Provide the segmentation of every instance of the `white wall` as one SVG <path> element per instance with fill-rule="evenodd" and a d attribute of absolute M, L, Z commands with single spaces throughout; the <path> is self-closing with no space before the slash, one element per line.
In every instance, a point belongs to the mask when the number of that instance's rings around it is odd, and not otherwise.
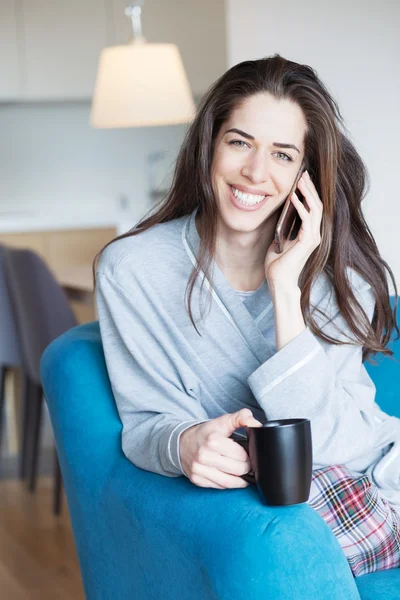
<path fill-rule="evenodd" d="M 132 217 L 143 214 L 150 205 L 149 195 L 150 175 L 147 154 L 158 151 L 166 151 L 166 157 L 161 166 L 158 184 L 172 172 L 177 152 L 187 126 L 183 125 L 109 130 L 97 130 L 89 126 L 90 102 L 47 102 L 40 103 L 0 104 L 0 229 L 1 225 L 1 213 L 10 210 L 21 210 L 37 215 L 39 224 L 45 221 L 45 215 L 54 215 L 54 223 L 73 219 L 78 226 L 80 222 L 93 226 L 100 225 L 109 218 L 125 218 L 119 208 L 119 199 L 122 193 L 131 204 Z M 21 217 L 21 223 L 30 222 Z"/>
<path fill-rule="evenodd" d="M 398 175 L 400 171 L 400 126 L 399 109 L 400 87 L 400 38 L 399 34 L 400 2 L 392 0 L 339 0 L 333 2 L 310 0 L 287 0 L 283 3 L 260 0 L 226 0 L 228 67 L 245 60 L 260 58 L 278 53 L 288 59 L 313 67 L 337 101 L 354 144 L 366 164 L 371 180 L 370 191 L 363 204 L 365 215 L 381 254 L 393 270 L 400 292 L 400 235 L 398 231 L 400 216 L 400 201 Z"/>

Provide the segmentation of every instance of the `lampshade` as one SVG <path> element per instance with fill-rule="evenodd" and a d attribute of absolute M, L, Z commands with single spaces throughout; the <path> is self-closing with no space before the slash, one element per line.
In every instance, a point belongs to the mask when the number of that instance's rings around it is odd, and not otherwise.
<path fill-rule="evenodd" d="M 134 43 L 106 48 L 101 52 L 90 118 L 92 127 L 103 128 L 136 127 L 186 123 L 193 119 L 195 112 L 194 102 L 178 48 L 174 44 L 156 43 Z"/>

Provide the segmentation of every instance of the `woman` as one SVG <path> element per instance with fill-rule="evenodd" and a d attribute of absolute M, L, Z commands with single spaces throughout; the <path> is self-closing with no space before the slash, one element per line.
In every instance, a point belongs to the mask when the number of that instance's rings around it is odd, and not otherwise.
<path fill-rule="evenodd" d="M 397 290 L 391 269 L 382 259 L 360 209 L 367 175 L 361 159 L 344 132 L 340 111 L 313 69 L 278 56 L 236 64 L 215 82 L 203 99 L 179 152 L 172 186 L 163 204 L 149 217 L 104 248 L 97 269 L 97 306 L 107 366 L 123 428 L 122 445 L 124 453 L 136 466 L 170 477 L 185 475 L 196 485 L 222 489 L 248 486 L 241 476 L 251 469 L 246 451 L 229 436 L 246 426 L 260 426 L 268 419 L 306 417 L 311 420 L 314 456 L 314 475 L 309 503 L 329 524 L 345 552 L 354 575 L 400 565 L 400 456 L 400 420 L 383 413 L 374 401 L 375 389 L 362 362 L 373 353 L 393 354 L 386 346 L 394 328 L 400 334 L 390 306 L 386 267 Z M 302 223 L 296 239 L 285 241 L 282 253 L 277 254 L 274 233 L 278 218 L 304 158 L 309 168 L 297 186 L 305 200 L 303 205 L 296 194 L 291 197 Z M 209 311 L 203 311 L 204 284 L 209 290 Z"/>

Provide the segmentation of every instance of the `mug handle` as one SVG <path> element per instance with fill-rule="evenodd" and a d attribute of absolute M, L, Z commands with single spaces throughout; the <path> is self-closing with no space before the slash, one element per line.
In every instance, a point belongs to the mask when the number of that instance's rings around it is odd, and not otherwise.
<path fill-rule="evenodd" d="M 230 437 L 232 439 L 236 442 L 246 450 L 247 454 L 249 454 L 248 438 L 247 437 L 245 438 L 241 436 L 235 435 L 235 431 Z M 257 484 L 253 471 L 249 471 L 249 472 L 245 474 L 240 476 L 242 478 L 247 482 L 254 485 L 258 485 Z"/>

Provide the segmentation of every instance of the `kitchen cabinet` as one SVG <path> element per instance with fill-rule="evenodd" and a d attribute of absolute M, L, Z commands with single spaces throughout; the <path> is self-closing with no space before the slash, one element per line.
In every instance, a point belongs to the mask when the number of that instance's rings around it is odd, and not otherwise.
<path fill-rule="evenodd" d="M 34 0 L 22 0 L 22 10 L 24 61 L 24 79 L 23 100 L 75 100 L 91 98 L 93 92 L 99 55 L 102 48 L 110 43 L 110 23 L 107 10 L 109 0 Z"/>
<path fill-rule="evenodd" d="M 18 40 L 17 5 L 16 0 L 0 0 L 0 101 L 9 101 L 17 99 L 21 96 L 21 75 L 20 50 Z"/>
<path fill-rule="evenodd" d="M 112 239 L 116 236 L 116 228 L 105 228 L 33 232 L 9 233 L 0 233 L 0 243 L 16 248 L 28 248 L 39 254 L 45 261 L 54 275 L 58 280 L 58 273 L 64 272 L 66 267 L 86 266 L 91 264 L 96 254 Z M 90 304 L 71 300 L 70 304 L 80 324 L 97 319 L 94 303 Z M 90 274 L 90 284 L 92 279 Z"/>
<path fill-rule="evenodd" d="M 132 34 L 131 21 L 123 14 L 128 0 L 22 0 L 0 0 L 0 101 L 90 100 L 93 94 L 100 52 L 104 47 L 127 43 Z M 226 70 L 226 45 L 224 0 L 152 0 L 144 3 L 142 18 L 143 34 L 149 42 L 167 42 L 178 45 L 194 96 L 201 97 L 214 80 Z"/>
<path fill-rule="evenodd" d="M 47 233 L 47 252 L 51 266 L 57 273 L 57 269 L 67 266 L 77 266 L 83 264 L 92 263 L 95 256 L 103 246 L 116 236 L 116 232 L 115 228 L 103 228 L 101 229 L 91 229 L 67 230 Z"/>
<path fill-rule="evenodd" d="M 24 233 L 0 233 L 0 243 L 14 248 L 24 248 L 29 249 L 37 253 L 48 262 L 47 242 L 46 235 L 44 235 L 40 232 L 28 233 L 22 232 Z"/>
<path fill-rule="evenodd" d="M 45 259 L 50 268 L 55 272 L 60 268 L 84 264 L 91 263 L 99 250 L 107 243 L 116 236 L 116 229 L 111 227 L 103 227 L 105 228 L 85 229 L 79 229 L 51 231 L 44 231 L 13 233 L 0 233 L 0 244 L 4 244 L 16 248 L 24 248 L 31 249 Z"/>

